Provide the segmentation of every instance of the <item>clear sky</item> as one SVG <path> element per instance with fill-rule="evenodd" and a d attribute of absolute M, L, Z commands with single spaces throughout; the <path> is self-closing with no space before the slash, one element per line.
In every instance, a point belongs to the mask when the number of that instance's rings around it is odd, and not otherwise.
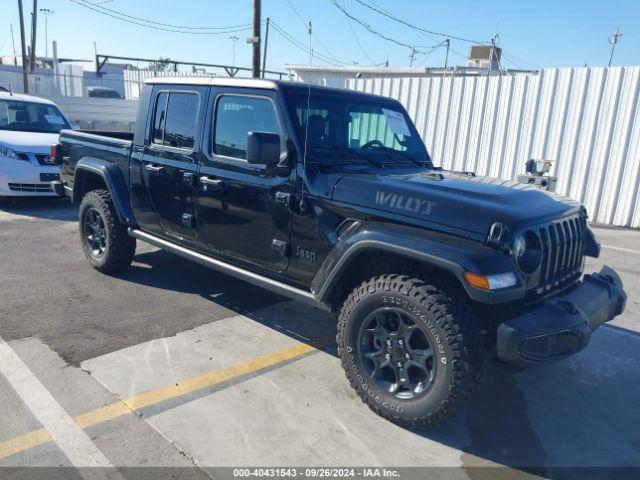
<path fill-rule="evenodd" d="M 425 29 L 479 41 L 488 41 L 497 31 L 505 54 L 504 65 L 513 68 L 581 66 L 600 66 L 608 63 L 610 48 L 607 38 L 618 25 L 624 34 L 616 46 L 614 65 L 640 65 L 640 0 L 540 0 L 536 1 L 502 0 L 487 1 L 457 0 L 363 0 L 415 25 Z M 245 42 L 251 31 L 226 32 L 216 35 L 176 33 L 148 28 L 112 18 L 105 9 L 100 14 L 78 3 L 92 4 L 126 14 L 130 21 L 143 23 L 133 17 L 153 21 L 158 28 L 176 29 L 159 24 L 195 27 L 222 27 L 246 24 L 252 21 L 252 0 L 38 0 L 38 7 L 54 10 L 48 21 L 48 41 L 57 40 L 59 56 L 92 59 L 95 40 L 99 53 L 137 57 L 167 57 L 179 60 L 231 64 L 233 55 L 231 36 L 236 36 L 236 65 L 250 66 L 251 49 Z M 270 16 L 285 33 L 303 44 L 297 46 L 272 27 L 269 39 L 268 66 L 279 71 L 285 63 L 309 64 L 309 55 L 303 51 L 308 39 L 305 21 L 311 19 L 315 38 L 311 41 L 314 51 L 333 62 L 366 65 L 388 61 L 391 66 L 408 67 L 410 50 L 373 34 L 340 11 L 333 1 L 380 33 L 400 43 L 424 47 L 415 59 L 416 66 L 443 66 L 445 49 L 439 47 L 427 55 L 428 48 L 446 38 L 422 33 L 376 13 L 354 0 L 263 0 L 263 18 Z M 0 55 L 11 55 L 13 50 L 10 34 L 10 23 L 14 25 L 16 48 L 19 53 L 18 0 L 0 0 Z M 464 65 L 470 43 L 452 39 L 449 64 Z M 38 55 L 44 54 L 44 17 L 39 15 Z M 28 27 L 32 0 L 24 0 L 25 22 Z M 316 58 L 314 64 L 327 63 Z"/>

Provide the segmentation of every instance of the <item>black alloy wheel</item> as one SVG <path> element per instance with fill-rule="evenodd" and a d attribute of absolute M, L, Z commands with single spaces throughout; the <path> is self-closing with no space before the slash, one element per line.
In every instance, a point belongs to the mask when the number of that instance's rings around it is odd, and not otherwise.
<path fill-rule="evenodd" d="M 85 241 L 90 252 L 97 258 L 103 256 L 106 250 L 107 240 L 106 230 L 104 221 L 97 209 L 91 208 L 85 213 L 84 220 L 84 235 Z"/>
<path fill-rule="evenodd" d="M 424 395 L 433 383 L 437 364 L 434 360 L 434 351 L 426 330 L 405 312 L 395 307 L 382 307 L 371 312 L 362 324 L 360 332 L 359 354 L 365 370 L 378 387 L 399 399 L 408 400 Z"/>

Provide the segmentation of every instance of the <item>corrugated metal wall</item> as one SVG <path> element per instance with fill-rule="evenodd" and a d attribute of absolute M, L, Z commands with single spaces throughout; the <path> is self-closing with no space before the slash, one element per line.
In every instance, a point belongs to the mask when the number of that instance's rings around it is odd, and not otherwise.
<path fill-rule="evenodd" d="M 395 98 L 403 103 L 412 117 L 436 164 L 448 169 L 463 170 L 508 179 L 515 179 L 518 173 L 524 173 L 524 162 L 530 158 L 555 160 L 552 173 L 558 177 L 557 192 L 583 202 L 588 210 L 592 222 L 640 229 L 640 67 L 613 67 L 607 68 L 545 69 L 536 74 L 472 77 L 456 77 L 345 79 L 348 88 Z"/>

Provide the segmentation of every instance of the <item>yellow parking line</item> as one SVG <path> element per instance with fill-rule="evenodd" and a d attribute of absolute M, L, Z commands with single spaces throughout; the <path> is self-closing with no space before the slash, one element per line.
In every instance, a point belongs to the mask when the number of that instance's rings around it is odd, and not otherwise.
<path fill-rule="evenodd" d="M 182 381 L 177 384 L 145 392 L 77 416 L 74 420 L 83 430 L 112 420 L 146 407 L 208 388 L 239 377 L 260 371 L 303 356 L 317 349 L 304 343 L 292 347 L 280 350 L 244 361 L 223 369 L 213 371 Z M 39 429 L 0 443 L 0 460 L 37 446 L 50 442 L 51 438 L 45 429 Z"/>
<path fill-rule="evenodd" d="M 48 432 L 43 428 L 28 433 L 8 440 L 0 443 L 0 459 L 16 454 L 29 449 L 49 442 L 52 440 Z"/>

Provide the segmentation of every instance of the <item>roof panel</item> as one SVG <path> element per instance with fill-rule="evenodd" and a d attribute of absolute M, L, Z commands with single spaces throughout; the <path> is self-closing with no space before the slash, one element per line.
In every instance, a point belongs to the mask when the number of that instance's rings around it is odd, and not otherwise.
<path fill-rule="evenodd" d="M 276 89 L 276 82 L 269 80 L 241 78 L 195 77 L 184 76 L 186 77 L 156 77 L 145 80 L 146 84 L 165 84 L 188 85 L 217 86 L 241 87 L 248 88 Z"/>

